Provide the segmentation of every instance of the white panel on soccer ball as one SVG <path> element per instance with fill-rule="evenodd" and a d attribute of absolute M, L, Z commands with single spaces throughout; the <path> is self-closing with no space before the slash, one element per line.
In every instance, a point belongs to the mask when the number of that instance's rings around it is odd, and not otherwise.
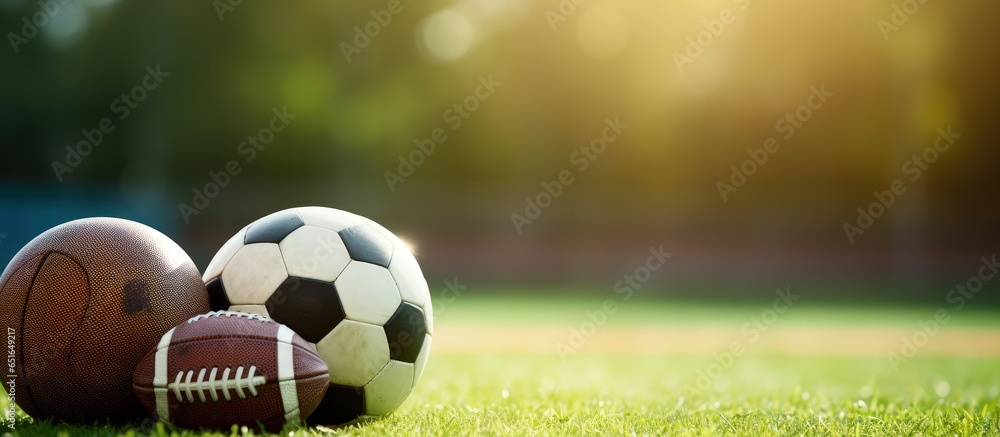
<path fill-rule="evenodd" d="M 425 334 L 425 338 L 420 351 L 414 363 L 414 374 L 413 385 L 414 387 L 421 377 L 427 363 L 431 347 L 432 339 L 431 335 Z"/>
<path fill-rule="evenodd" d="M 401 302 L 401 298 L 394 280 L 388 269 L 373 264 L 355 261 L 350 263 L 335 283 L 347 319 L 365 322 L 381 326 L 385 324 L 397 309 Z"/>
<path fill-rule="evenodd" d="M 401 362 L 393 360 L 389 362 L 381 372 L 364 387 L 366 413 L 370 415 L 384 415 L 395 411 L 403 402 L 413 387 L 413 377 L 414 373 L 413 364 Z"/>
<path fill-rule="evenodd" d="M 279 246 L 289 276 L 333 282 L 352 260 L 338 233 L 324 228 L 307 225 L 299 228 L 283 239 Z"/>
<path fill-rule="evenodd" d="M 288 277 L 278 244 L 268 243 L 257 243 L 244 246 L 236 254 L 227 266 L 222 275 L 224 285 L 231 304 L 236 305 L 256 305 L 265 303 L 271 295 Z"/>
<path fill-rule="evenodd" d="M 362 387 L 381 371 L 390 360 L 390 352 L 383 327 L 355 321 L 343 320 L 316 345 L 319 353 L 324 359 L 328 365 L 331 382 L 335 384 L 357 387 Z"/>
<path fill-rule="evenodd" d="M 325 228 L 337 232 L 356 225 L 362 223 L 362 218 L 354 214 L 348 212 L 330 208 L 320 207 L 303 207 L 294 209 L 305 225 Z"/>
<path fill-rule="evenodd" d="M 426 327 L 428 334 L 433 334 L 434 316 L 433 308 L 432 303 L 432 299 L 429 295 L 422 308 L 425 316 Z"/>
<path fill-rule="evenodd" d="M 220 276 L 232 258 L 244 245 L 244 239 L 247 228 L 244 228 L 225 243 L 208 265 L 204 272 L 203 280 L 207 282 Z"/>
<path fill-rule="evenodd" d="M 389 270 L 396 282 L 403 300 L 414 304 L 422 308 L 424 303 L 429 297 L 429 291 L 427 283 L 417 262 L 413 255 L 407 249 L 397 247 L 389 266 Z"/>
<path fill-rule="evenodd" d="M 264 305 L 231 305 L 228 310 L 234 312 L 239 312 L 243 313 L 256 314 L 265 317 L 270 318 L 270 317 L 266 308 Z"/>

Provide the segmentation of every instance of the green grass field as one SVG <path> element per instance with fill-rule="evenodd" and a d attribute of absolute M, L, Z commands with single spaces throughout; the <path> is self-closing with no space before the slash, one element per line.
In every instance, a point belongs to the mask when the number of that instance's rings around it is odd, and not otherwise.
<path fill-rule="evenodd" d="M 422 380 L 401 409 L 389 417 L 341 429 L 286 429 L 285 435 L 343 434 L 348 435 L 726 435 L 907 435 L 1000 435 L 1000 354 L 995 353 L 998 344 L 982 344 L 985 353 L 961 357 L 922 352 L 895 371 L 884 354 L 861 348 L 857 354 L 824 355 L 773 352 L 748 341 L 745 353 L 721 365 L 712 353 L 625 351 L 607 352 L 586 344 L 564 360 L 554 350 L 517 352 L 515 345 L 531 339 L 511 338 L 503 352 L 461 350 L 461 344 L 449 344 L 449 332 L 475 328 L 504 329 L 504 314 L 518 314 L 518 332 L 541 330 L 569 331 L 586 320 L 584 312 L 599 307 L 601 300 L 515 297 L 462 297 L 440 310 L 435 331 L 435 349 Z M 668 327 L 673 332 L 713 326 L 737 339 L 740 323 L 760 313 L 762 306 L 751 303 L 720 305 L 637 300 L 623 303 L 602 329 L 625 336 L 633 329 Z M 894 307 L 810 306 L 804 303 L 784 314 L 762 338 L 772 335 L 792 336 L 814 326 L 908 330 L 936 310 L 932 307 Z M 0 432 L 16 435 L 253 435 L 251 429 L 219 433 L 179 430 L 148 423 L 129 428 L 101 426 L 72 426 L 30 422 L 22 416 L 14 428 L 5 425 Z M 1000 334 L 1000 313 L 970 309 L 957 314 L 940 332 Z M 976 353 L 976 343 L 965 347 Z M 851 340 L 863 345 L 865 337 Z"/>

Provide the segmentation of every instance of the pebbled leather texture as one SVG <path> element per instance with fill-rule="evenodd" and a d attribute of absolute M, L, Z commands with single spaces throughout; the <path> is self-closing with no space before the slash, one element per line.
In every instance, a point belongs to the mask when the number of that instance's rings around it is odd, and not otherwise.
<path fill-rule="evenodd" d="M 173 326 L 209 309 L 207 294 L 197 269 L 186 254 L 170 239 L 152 228 L 125 219 L 93 218 L 70 222 L 47 231 L 30 242 L 14 257 L 0 278 L 0 325 L 13 330 L 15 354 L 15 401 L 31 416 L 80 423 L 110 420 L 121 423 L 147 416 L 131 388 L 131 375 L 142 356 Z"/>

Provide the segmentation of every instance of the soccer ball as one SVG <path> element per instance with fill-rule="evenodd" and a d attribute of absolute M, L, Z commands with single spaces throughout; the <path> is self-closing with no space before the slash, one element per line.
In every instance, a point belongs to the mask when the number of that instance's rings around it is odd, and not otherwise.
<path fill-rule="evenodd" d="M 401 405 L 423 373 L 431 345 L 433 326 L 431 301 L 427 284 L 414 257 L 406 245 L 389 231 L 369 219 L 340 210 L 320 207 L 306 207 L 284 210 L 259 219 L 240 231 L 221 248 L 206 270 L 204 276 L 213 310 L 228 310 L 259 314 L 285 325 L 316 346 L 329 368 L 330 386 L 323 400 L 308 421 L 314 424 L 339 425 L 364 416 L 381 416 L 391 413 Z"/>

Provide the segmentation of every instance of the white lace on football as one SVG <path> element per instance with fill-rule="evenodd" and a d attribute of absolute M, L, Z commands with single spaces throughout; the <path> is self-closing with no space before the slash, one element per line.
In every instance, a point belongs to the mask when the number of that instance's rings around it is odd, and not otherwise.
<path fill-rule="evenodd" d="M 230 311 L 221 311 L 215 311 L 195 316 L 189 319 L 186 323 L 193 323 L 205 319 L 213 317 L 234 317 L 245 318 L 251 320 L 255 320 L 263 322 L 269 322 L 272 320 L 270 319 L 256 314 Z"/>
<path fill-rule="evenodd" d="M 197 375 L 197 379 L 193 381 L 195 370 L 183 371 L 178 372 L 174 382 L 168 384 L 168 389 L 172 390 L 178 402 L 195 402 L 195 392 L 200 403 L 207 403 L 205 392 L 208 391 L 210 397 L 213 402 L 219 402 L 218 390 L 222 392 L 223 397 L 227 401 L 231 400 L 230 390 L 234 390 L 239 398 L 245 399 L 248 391 L 250 396 L 254 397 L 258 395 L 256 387 L 266 383 L 266 377 L 262 375 L 256 375 L 256 366 L 250 366 L 246 376 L 244 377 L 244 366 L 238 366 L 234 378 L 230 379 L 231 368 L 227 367 L 223 371 L 221 377 L 217 379 L 218 367 L 213 367 L 206 380 L 207 368 L 201 368 Z"/>

